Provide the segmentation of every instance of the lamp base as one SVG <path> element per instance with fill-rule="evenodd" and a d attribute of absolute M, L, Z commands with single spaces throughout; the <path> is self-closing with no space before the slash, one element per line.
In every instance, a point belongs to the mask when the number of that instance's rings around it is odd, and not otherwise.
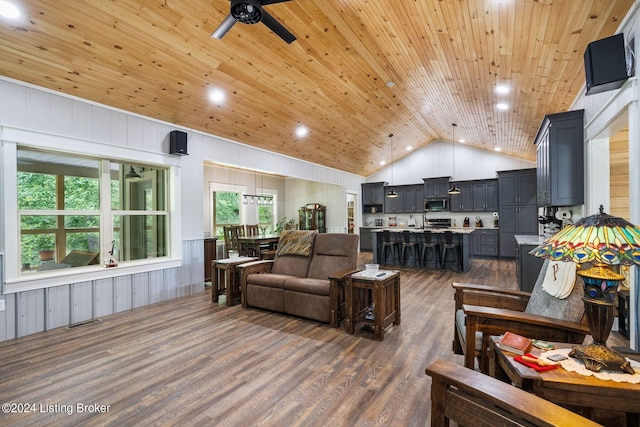
<path fill-rule="evenodd" d="M 588 345 L 574 346 L 569 355 L 570 356 L 580 360 L 584 363 L 586 368 L 594 372 L 599 372 L 603 369 L 614 371 L 619 371 L 633 375 L 636 373 L 634 369 L 626 358 L 619 353 L 612 350 L 604 345 L 595 343 Z"/>

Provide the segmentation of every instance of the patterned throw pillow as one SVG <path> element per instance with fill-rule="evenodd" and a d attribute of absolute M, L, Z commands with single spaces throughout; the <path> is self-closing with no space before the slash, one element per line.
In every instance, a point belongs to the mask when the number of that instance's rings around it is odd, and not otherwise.
<path fill-rule="evenodd" d="M 285 230 L 280 235 L 276 256 L 283 256 L 290 255 L 308 257 L 310 256 L 312 252 L 314 239 L 317 231 Z"/>

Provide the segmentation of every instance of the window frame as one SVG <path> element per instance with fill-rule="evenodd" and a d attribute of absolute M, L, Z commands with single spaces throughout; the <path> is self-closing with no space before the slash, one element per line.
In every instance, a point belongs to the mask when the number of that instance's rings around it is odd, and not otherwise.
<path fill-rule="evenodd" d="M 51 287 L 109 277 L 152 271 L 181 266 L 181 213 L 179 208 L 182 204 L 181 187 L 180 159 L 166 154 L 141 150 L 124 146 L 104 143 L 73 137 L 56 135 L 8 126 L 0 126 L 0 149 L 2 156 L 0 167 L 0 175 L 3 181 L 3 206 L 5 242 L 4 252 L 5 285 L 1 292 L 7 294 Z M 167 256 L 163 257 L 128 261 L 115 268 L 104 268 L 102 264 L 43 272 L 37 274 L 21 275 L 19 254 L 20 234 L 17 188 L 17 156 L 18 146 L 26 148 L 40 149 L 60 154 L 70 154 L 125 163 L 139 163 L 138 159 L 145 159 L 145 164 L 168 168 L 167 175 L 168 220 L 169 226 Z M 100 167 L 100 188 L 110 188 L 110 171 Z M 101 197 L 100 212 L 119 212 L 111 210 L 111 199 Z M 107 221 L 101 221 L 100 232 L 103 237 L 111 234 L 107 229 L 112 225 L 112 217 Z M 110 249 L 102 238 L 100 252 L 105 255 Z M 149 214 L 154 211 L 147 211 L 143 214 Z"/>

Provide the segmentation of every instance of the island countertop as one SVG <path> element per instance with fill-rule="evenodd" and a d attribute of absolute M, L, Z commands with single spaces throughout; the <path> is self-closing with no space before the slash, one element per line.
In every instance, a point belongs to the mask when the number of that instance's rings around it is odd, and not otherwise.
<path fill-rule="evenodd" d="M 536 246 L 544 242 L 548 237 L 549 236 L 533 235 L 515 235 L 514 237 L 518 245 L 534 245 Z"/>

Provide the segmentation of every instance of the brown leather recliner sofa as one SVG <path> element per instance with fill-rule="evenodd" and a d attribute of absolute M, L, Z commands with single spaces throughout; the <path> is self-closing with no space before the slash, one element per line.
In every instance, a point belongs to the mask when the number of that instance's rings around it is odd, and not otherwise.
<path fill-rule="evenodd" d="M 346 276 L 356 271 L 359 236 L 354 234 L 320 233 L 305 231 L 285 231 L 281 234 L 274 260 L 253 262 L 239 266 L 243 307 L 255 307 L 284 313 L 328 323 L 333 327 L 338 327 L 344 315 L 344 288 L 342 282 Z"/>

